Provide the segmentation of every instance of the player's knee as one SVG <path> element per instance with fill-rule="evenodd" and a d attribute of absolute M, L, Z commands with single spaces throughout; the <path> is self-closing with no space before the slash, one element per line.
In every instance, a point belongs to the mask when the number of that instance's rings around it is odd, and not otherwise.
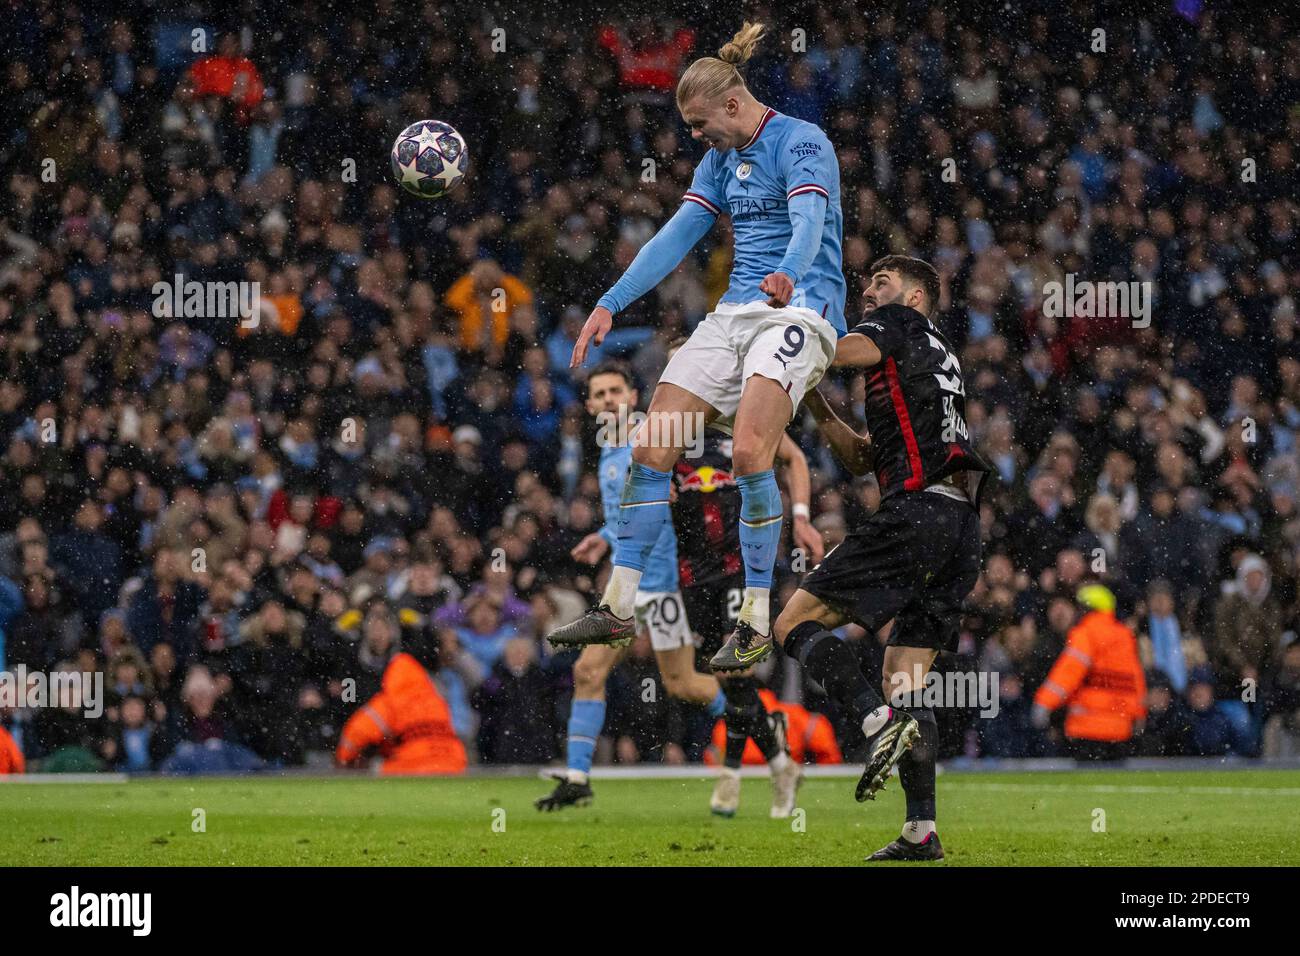
<path fill-rule="evenodd" d="M 692 659 L 690 662 L 677 660 L 678 655 L 661 655 L 658 661 L 661 680 L 667 693 L 671 696 L 689 700 L 692 696 L 691 679 L 695 672 Z"/>
<path fill-rule="evenodd" d="M 633 447 L 632 460 L 637 464 L 660 471 L 667 471 L 671 469 L 681 453 L 680 449 L 669 447 L 659 447 L 663 443 L 653 442 L 648 442 L 644 444 L 638 444 Z"/>
<path fill-rule="evenodd" d="M 574 666 L 573 671 L 575 691 L 580 697 L 584 696 L 584 692 L 592 692 L 600 690 L 606 680 L 607 668 L 602 664 L 580 657 Z"/>
<path fill-rule="evenodd" d="M 892 706 L 908 708 L 913 704 L 913 693 L 920 688 L 914 687 L 912 677 L 906 670 L 894 670 L 886 667 L 885 675 L 882 679 L 882 688 L 884 700 Z"/>
<path fill-rule="evenodd" d="M 755 474 L 773 467 L 774 453 L 767 447 L 769 443 L 755 431 L 747 430 L 735 435 L 733 447 L 733 468 L 736 475 L 744 475 Z"/>
<path fill-rule="evenodd" d="M 666 692 L 673 697 L 683 698 L 687 696 L 689 690 L 687 676 L 682 670 L 668 669 L 661 669 L 661 676 Z"/>
<path fill-rule="evenodd" d="M 797 615 L 789 613 L 789 607 L 783 610 L 774 623 L 772 630 L 774 638 L 778 645 L 783 647 L 790 632 L 799 622 Z"/>

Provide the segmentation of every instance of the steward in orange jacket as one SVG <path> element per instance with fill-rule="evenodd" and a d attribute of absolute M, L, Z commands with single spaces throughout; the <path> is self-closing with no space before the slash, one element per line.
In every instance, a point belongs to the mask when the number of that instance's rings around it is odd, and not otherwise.
<path fill-rule="evenodd" d="M 454 732 L 449 707 L 439 693 L 426 669 L 409 653 L 398 653 L 384 671 L 381 691 L 351 717 L 344 726 L 336 752 L 336 762 L 347 765 L 355 762 L 367 748 L 378 747 L 383 758 L 381 773 L 388 774 L 462 773 L 467 767 L 467 758 L 464 746 Z"/>
<path fill-rule="evenodd" d="M 1134 735 L 1135 724 L 1145 719 L 1146 685 L 1134 633 L 1115 617 L 1115 597 L 1102 585 L 1089 585 L 1079 590 L 1078 601 L 1089 609 L 1069 632 L 1066 646 L 1035 695 L 1034 706 L 1038 726 L 1047 724 L 1046 714 L 1068 703 L 1064 730 L 1067 737 L 1079 740 L 1116 743 L 1130 740 Z"/>
<path fill-rule="evenodd" d="M 0 727 L 0 775 L 13 774 L 22 774 L 26 771 L 24 758 L 16 742 L 4 727 Z"/>
<path fill-rule="evenodd" d="M 809 711 L 801 705 L 779 701 L 772 691 L 761 688 L 759 695 L 765 708 L 769 713 L 778 711 L 787 715 L 788 741 L 791 759 L 797 764 L 804 764 L 809 754 L 817 764 L 838 764 L 844 762 L 830 721 L 823 715 Z M 751 737 L 746 743 L 742 758 L 742 764 L 765 765 L 766 760 Z M 717 753 L 724 753 L 726 744 L 725 721 L 719 720 L 715 726 L 712 743 Z M 706 751 L 705 762 L 715 766 L 718 762 L 714 750 Z"/>

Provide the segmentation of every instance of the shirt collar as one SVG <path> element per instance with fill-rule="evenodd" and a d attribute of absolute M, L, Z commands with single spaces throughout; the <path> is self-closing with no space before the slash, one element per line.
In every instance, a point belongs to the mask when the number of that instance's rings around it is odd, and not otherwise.
<path fill-rule="evenodd" d="M 778 114 L 774 109 L 769 107 L 761 119 L 749 140 L 742 146 L 738 148 L 738 152 L 749 148 L 758 140 L 769 121 Z"/>

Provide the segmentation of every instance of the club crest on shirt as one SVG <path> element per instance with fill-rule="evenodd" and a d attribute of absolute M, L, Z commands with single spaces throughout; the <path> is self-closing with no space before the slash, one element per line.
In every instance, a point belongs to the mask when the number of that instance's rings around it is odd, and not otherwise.
<path fill-rule="evenodd" d="M 735 173 L 737 178 L 741 180 L 747 179 L 751 174 L 753 168 L 751 163 L 747 162 L 742 162 L 737 167 Z"/>

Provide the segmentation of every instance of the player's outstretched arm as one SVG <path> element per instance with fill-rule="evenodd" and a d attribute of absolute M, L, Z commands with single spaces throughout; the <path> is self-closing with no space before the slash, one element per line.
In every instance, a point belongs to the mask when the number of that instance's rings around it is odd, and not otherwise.
<path fill-rule="evenodd" d="M 570 368 L 577 368 L 585 362 L 590 344 L 601 345 L 612 327 L 613 316 L 609 310 L 601 306 L 597 306 L 588 317 L 576 341 L 571 354 Z"/>
<path fill-rule="evenodd" d="M 871 472 L 875 459 L 875 450 L 870 438 L 859 434 L 838 417 L 818 388 L 814 388 L 804 396 L 803 404 L 813 414 L 819 433 L 829 446 L 837 459 L 856 477 Z"/>
<path fill-rule="evenodd" d="M 571 358 L 571 368 L 576 368 L 585 361 L 590 343 L 601 344 L 612 326 L 612 318 L 661 282 L 712 227 L 718 213 L 692 201 L 685 201 L 673 216 L 640 250 L 624 274 L 602 297 L 588 319 L 575 345 Z"/>
<path fill-rule="evenodd" d="M 882 353 L 873 340 L 864 334 L 851 332 L 838 340 L 835 356 L 831 364 L 835 367 L 872 367 L 882 362 Z"/>

